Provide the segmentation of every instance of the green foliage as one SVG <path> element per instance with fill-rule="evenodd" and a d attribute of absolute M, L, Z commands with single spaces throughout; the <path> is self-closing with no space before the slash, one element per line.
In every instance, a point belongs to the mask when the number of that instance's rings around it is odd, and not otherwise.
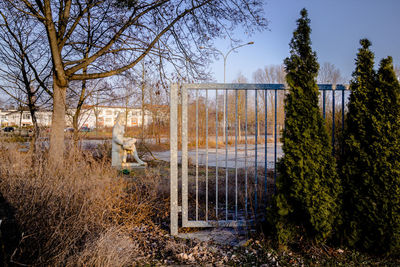
<path fill-rule="evenodd" d="M 356 67 L 350 87 L 351 91 L 350 101 L 348 106 L 349 112 L 346 119 L 345 128 L 344 154 L 341 163 L 341 170 L 344 190 L 343 199 L 344 228 L 343 237 L 347 243 L 351 246 L 377 252 L 393 251 L 400 248 L 400 111 L 400 86 L 394 71 L 391 57 L 382 60 L 377 74 L 374 70 L 374 56 L 368 47 L 372 44 L 365 39 L 360 42 L 362 46 L 359 50 L 356 61 Z"/>
<path fill-rule="evenodd" d="M 291 56 L 284 61 L 287 74 L 286 79 L 290 89 L 285 101 L 286 118 L 282 141 L 283 145 L 284 156 L 279 163 L 279 175 L 277 181 L 278 192 L 274 204 L 275 214 L 270 215 L 276 228 L 280 245 L 284 245 L 303 233 L 318 241 L 322 241 L 330 237 L 334 229 L 334 225 L 340 206 L 338 196 L 341 190 L 340 183 L 336 171 L 336 162 L 332 154 L 332 148 L 325 124 L 319 109 L 318 102 L 319 91 L 316 83 L 319 67 L 317 60 L 316 53 L 311 50 L 310 30 L 307 12 L 304 8 L 301 12 L 301 17 L 297 22 L 298 27 L 290 44 L 291 50 Z"/>

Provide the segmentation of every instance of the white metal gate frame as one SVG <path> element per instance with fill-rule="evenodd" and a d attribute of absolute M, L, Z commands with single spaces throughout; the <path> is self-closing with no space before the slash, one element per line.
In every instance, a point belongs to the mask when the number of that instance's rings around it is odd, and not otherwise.
<path fill-rule="evenodd" d="M 277 90 L 285 90 L 284 84 L 185 84 L 181 85 L 175 84 L 171 84 L 170 93 L 170 184 L 170 227 L 172 235 L 178 235 L 178 229 L 179 213 L 182 213 L 182 227 L 233 227 L 246 225 L 250 221 L 240 220 L 209 220 L 189 220 L 188 215 L 188 116 L 188 90 L 274 90 L 276 95 Z M 345 86 L 341 85 L 332 86 L 332 85 L 323 84 L 318 86 L 323 94 L 323 115 L 325 119 L 325 99 L 326 91 L 332 91 L 333 103 L 332 102 L 333 117 L 335 113 L 335 90 L 342 92 L 342 124 L 344 120 L 344 92 L 347 90 Z M 179 205 L 178 196 L 179 185 L 178 180 L 178 122 L 180 118 L 182 130 L 181 132 L 182 146 L 181 170 L 182 186 L 182 206 Z M 180 101 L 182 108 L 181 118 L 178 117 L 178 108 Z M 334 143 L 334 129 L 332 129 L 332 137 Z M 276 150 L 274 162 L 276 164 Z M 276 165 L 275 166 L 275 171 L 274 175 L 276 175 Z M 276 97 L 275 99 L 275 108 L 276 106 Z M 275 126 L 275 135 L 276 133 L 276 124 Z M 179 91 L 181 100 L 179 98 Z"/>

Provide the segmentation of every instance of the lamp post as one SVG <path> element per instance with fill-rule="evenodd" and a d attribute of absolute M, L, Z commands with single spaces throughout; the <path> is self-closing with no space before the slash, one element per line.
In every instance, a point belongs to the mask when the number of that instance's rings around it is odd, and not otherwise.
<path fill-rule="evenodd" d="M 254 42 L 252 41 L 232 48 L 227 52 L 225 54 L 221 51 L 215 48 L 209 47 L 209 48 L 202 46 L 198 47 L 201 49 L 207 49 L 215 51 L 219 53 L 223 57 L 224 61 L 224 83 L 226 83 L 226 64 L 228 55 L 233 51 L 241 47 L 254 44 Z M 227 105 L 226 101 L 226 97 L 227 91 L 225 91 L 225 96 L 223 99 L 223 138 L 224 142 L 226 138 L 225 134 L 226 122 L 226 105 Z"/>

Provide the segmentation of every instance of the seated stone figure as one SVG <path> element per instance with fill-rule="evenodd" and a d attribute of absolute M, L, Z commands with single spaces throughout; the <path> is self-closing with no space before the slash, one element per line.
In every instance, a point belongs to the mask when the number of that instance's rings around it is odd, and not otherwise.
<path fill-rule="evenodd" d="M 137 139 L 133 138 L 124 137 L 125 129 L 124 125 L 125 123 L 125 119 L 123 113 L 119 113 L 117 117 L 116 122 L 113 128 L 112 147 L 112 167 L 123 168 L 142 167 L 148 165 L 141 160 L 138 156 L 135 144 Z M 132 154 L 137 163 L 127 163 L 126 160 L 128 154 Z"/>

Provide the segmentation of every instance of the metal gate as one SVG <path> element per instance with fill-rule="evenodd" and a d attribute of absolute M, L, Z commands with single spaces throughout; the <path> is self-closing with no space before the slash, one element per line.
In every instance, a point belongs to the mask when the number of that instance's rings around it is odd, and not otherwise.
<path fill-rule="evenodd" d="M 183 227 L 214 227 L 218 226 L 229 227 L 251 224 L 256 220 L 262 219 L 268 201 L 275 190 L 277 160 L 283 154 L 279 138 L 284 122 L 283 102 L 286 88 L 283 84 L 186 84 L 180 85 L 172 84 L 170 98 L 170 201 L 171 235 L 178 235 L 179 218 Z M 340 123 L 343 129 L 345 106 L 347 99 L 345 86 L 319 85 L 321 92 L 321 110 L 323 116 L 331 118 L 332 143 L 335 148 L 335 124 Z M 341 94 L 341 100 L 336 101 L 336 93 Z M 340 106 L 338 115 L 336 106 Z"/>

